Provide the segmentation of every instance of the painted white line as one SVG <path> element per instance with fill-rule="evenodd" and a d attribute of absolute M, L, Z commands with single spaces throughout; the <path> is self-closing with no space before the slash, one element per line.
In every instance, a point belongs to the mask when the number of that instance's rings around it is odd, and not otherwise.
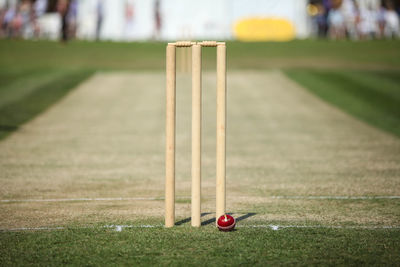
<path fill-rule="evenodd" d="M 117 198 L 69 198 L 49 199 L 10 199 L 0 200 L 0 202 L 6 203 L 11 202 L 65 202 L 84 201 L 120 201 L 141 200 L 161 200 L 161 198 L 150 197 L 146 197 L 126 198 L 119 197 Z"/>
<path fill-rule="evenodd" d="M 165 226 L 161 225 L 107 225 L 103 227 L 106 228 L 113 228 L 115 231 L 120 232 L 125 228 L 162 228 Z"/>
<path fill-rule="evenodd" d="M 23 231 L 46 231 L 63 230 L 67 228 L 63 227 L 22 227 L 20 228 L 16 228 L 4 229 L 0 229 L 0 232 L 6 232 Z M 84 227 L 81 228 L 84 229 Z"/>
<path fill-rule="evenodd" d="M 325 229 L 351 229 L 360 230 L 367 229 L 365 230 L 396 229 L 400 229 L 400 226 L 339 226 L 335 225 L 331 226 L 323 225 L 239 225 L 238 228 L 269 228 L 273 230 L 276 230 L 290 228 L 301 228 L 320 229 L 318 228 Z"/>
<path fill-rule="evenodd" d="M 161 228 L 164 226 L 162 225 L 106 225 L 104 226 L 97 227 L 93 226 L 89 226 L 71 227 L 72 228 L 66 227 L 24 227 L 18 228 L 0 229 L 0 232 L 9 232 L 28 231 L 53 231 L 57 230 L 78 229 L 87 229 L 106 228 L 110 228 L 120 232 L 122 229 L 127 228 Z"/>
<path fill-rule="evenodd" d="M 133 197 L 129 198 L 121 197 L 117 197 L 115 198 L 66 198 L 44 199 L 6 199 L 0 200 L 1 203 L 23 202 L 70 202 L 89 201 L 149 201 L 160 200 L 164 200 L 164 198 L 162 197 Z M 191 199 L 188 197 L 175 197 L 178 199 Z"/>
<path fill-rule="evenodd" d="M 0 200 L 0 203 L 27 202 L 64 202 L 95 201 L 147 201 L 164 200 L 164 197 L 117 197 L 113 198 L 65 198 L 43 199 L 4 199 Z M 400 199 L 400 196 L 269 196 L 265 197 L 261 197 L 259 198 L 272 199 L 294 199 L 317 200 L 366 200 L 389 199 Z M 178 199 L 190 199 L 190 197 L 175 197 Z M 240 198 L 249 198 L 248 196 L 244 197 L 238 197 Z"/>
<path fill-rule="evenodd" d="M 384 199 L 400 199 L 400 196 L 272 196 L 268 198 L 277 199 L 310 199 L 310 200 L 314 199 L 319 200 L 317 199 L 336 200 L 365 200 Z"/>
<path fill-rule="evenodd" d="M 320 225 L 283 225 L 263 224 L 258 225 L 238 225 L 237 228 L 265 228 L 270 229 L 275 231 L 283 229 L 293 228 L 314 229 L 343 229 L 366 230 L 396 230 L 400 229 L 400 226 L 356 226 Z M 92 226 L 85 226 L 73 228 L 63 227 L 24 227 L 20 228 L 0 229 L 0 232 L 10 232 L 33 231 L 51 231 L 71 229 L 96 229 L 106 228 L 113 229 L 118 232 L 120 232 L 124 229 L 137 228 L 141 229 L 148 228 L 164 228 L 164 226 L 160 224 L 155 225 L 107 225 L 98 227 Z M 204 227 L 210 227 L 209 225 Z"/>

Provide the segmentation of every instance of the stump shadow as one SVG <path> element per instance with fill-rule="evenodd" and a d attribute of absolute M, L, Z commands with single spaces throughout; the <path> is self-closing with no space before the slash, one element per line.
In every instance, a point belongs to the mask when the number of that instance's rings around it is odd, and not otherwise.
<path fill-rule="evenodd" d="M 248 213 L 246 214 L 245 214 L 239 217 L 235 218 L 236 222 L 236 223 L 240 221 L 242 221 L 246 219 L 256 215 L 256 213 Z M 216 221 L 216 217 L 215 217 L 213 218 L 212 218 L 201 223 L 201 225 L 208 225 L 212 223 L 215 223 Z M 232 216 L 236 213 L 226 213 Z"/>
<path fill-rule="evenodd" d="M 189 218 L 186 218 L 175 223 L 176 227 L 177 226 L 187 223 L 191 221 L 191 217 L 187 217 Z M 208 215 L 212 213 L 201 213 L 201 217 L 207 216 Z"/>
<path fill-rule="evenodd" d="M 239 222 L 256 215 L 256 213 L 250 212 L 252 213 L 248 213 L 236 218 L 236 222 Z M 215 223 L 216 219 L 216 217 L 214 217 L 212 218 L 202 222 L 201 223 L 202 226 L 207 225 L 214 223 Z M 191 221 L 191 217 L 189 217 L 175 223 L 176 227 L 177 226 L 187 223 Z M 201 213 L 201 217 L 211 214 L 210 212 L 206 213 Z M 236 213 L 226 213 L 233 216 Z"/>

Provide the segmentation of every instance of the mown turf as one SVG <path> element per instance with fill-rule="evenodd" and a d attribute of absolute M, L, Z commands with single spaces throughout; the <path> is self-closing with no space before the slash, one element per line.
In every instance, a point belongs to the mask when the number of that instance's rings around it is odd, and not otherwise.
<path fill-rule="evenodd" d="M 398 92 L 399 72 L 362 72 L 334 71 L 335 68 L 342 67 L 364 69 L 400 69 L 400 41 L 384 42 L 344 42 L 312 41 L 308 40 L 283 43 L 250 43 L 229 42 L 228 63 L 230 69 L 286 68 L 290 77 L 294 79 L 325 100 L 374 125 L 399 135 L 400 133 Z M 0 40 L 0 140 L 17 129 L 23 123 L 34 117 L 63 96 L 73 87 L 97 70 L 159 70 L 164 68 L 165 43 L 100 43 L 74 42 L 64 45 L 54 42 L 38 41 L 40 42 Z M 204 65 L 206 69 L 215 69 L 215 52 L 211 49 L 204 49 Z M 331 69 L 328 71 L 318 71 L 314 68 Z M 307 67 L 309 70 L 299 70 L 298 67 Z"/>
<path fill-rule="evenodd" d="M 197 230 L 188 227 L 189 202 L 184 199 L 177 201 L 177 220 L 186 219 L 186 224 L 175 229 L 125 229 L 121 232 L 100 228 L 80 229 L 86 224 L 132 221 L 145 224 L 148 218 L 157 218 L 157 225 L 162 221 L 163 205 L 161 201 L 132 202 L 2 203 L 1 222 L 4 228 L 64 225 L 72 229 L 57 231 L 0 232 L 0 265 L 253 265 L 396 265 L 399 260 L 400 231 L 396 229 L 362 229 L 363 226 L 398 226 L 399 199 L 364 201 L 267 199 L 272 195 L 398 195 L 399 168 L 397 139 L 366 126 L 322 104 L 293 86 L 278 73 L 272 75 L 266 68 L 286 68 L 291 78 L 340 108 L 342 102 L 351 106 L 349 113 L 395 134 L 398 117 L 398 70 L 400 66 L 400 42 L 358 42 L 296 41 L 287 43 L 228 43 L 228 70 L 260 69 L 265 72 L 231 72 L 228 99 L 228 207 L 230 212 L 253 215 L 243 221 L 243 225 L 279 223 L 290 224 L 357 226 L 357 229 L 283 229 L 276 231 L 243 227 L 232 233 L 220 233 L 210 225 Z M 158 197 L 163 195 L 164 79 L 161 72 L 137 74 L 143 70 L 164 70 L 165 43 L 97 43 L 75 42 L 65 45 L 49 42 L 0 41 L 0 119 L 4 137 L 49 107 L 92 73 L 99 70 L 125 70 L 137 72 L 101 80 L 93 88 L 79 89 L 80 93 L 39 120 L 1 142 L 0 190 L 2 198 L 123 197 L 147 196 Z M 190 131 L 190 79 L 186 79 L 186 85 L 178 81 L 178 151 L 177 194 L 183 196 L 190 192 Z M 214 79 L 204 74 L 205 99 L 203 192 L 206 197 L 214 194 L 214 127 Z M 213 49 L 204 49 L 204 66 L 206 70 L 215 68 L 215 53 Z M 213 198 L 205 198 L 203 209 L 208 212 L 214 211 Z M 377 124 L 369 116 L 379 120 L 388 118 L 389 123 Z"/>
<path fill-rule="evenodd" d="M 392 133 L 400 137 L 400 72 L 366 71 L 356 71 L 332 70 L 328 71 L 316 70 L 286 70 L 287 75 L 324 100 L 336 106 L 352 115 L 361 119 L 368 123 Z"/>
<path fill-rule="evenodd" d="M 400 41 L 340 42 L 305 40 L 282 43 L 250 43 L 228 42 L 228 69 L 250 69 L 303 67 L 322 68 L 400 69 Z M 54 42 L 39 41 L 35 42 L 27 41 L 20 41 L 0 40 L 0 69 L 31 70 L 37 68 L 57 68 L 116 70 L 163 70 L 165 65 L 165 43 L 140 43 L 74 42 L 64 45 Z M 215 69 L 215 49 L 203 48 L 203 64 L 206 68 Z"/>
<path fill-rule="evenodd" d="M 105 266 L 115 265 L 200 266 L 254 266 L 277 265 L 299 265 L 303 266 L 316 265 L 348 265 L 352 266 L 369 265 L 375 265 L 379 266 L 397 264 L 400 260 L 400 231 L 396 230 L 308 229 L 283 229 L 276 231 L 266 228 L 242 228 L 232 233 L 223 233 L 212 227 L 207 227 L 200 229 L 184 228 L 167 230 L 161 228 L 139 229 L 125 229 L 121 232 L 116 232 L 111 229 L 74 229 L 51 232 L 44 231 L 34 232 L 0 233 L 0 265 L 4 266 L 17 265 L 64 265 Z"/>
<path fill-rule="evenodd" d="M 2 82 L 0 84 L 0 140 L 19 128 L 24 123 L 28 121 L 45 110 L 64 96 L 81 82 L 88 78 L 93 73 L 90 71 L 63 71 L 41 70 L 43 71 L 21 72 L 5 72 L 1 73 Z"/>

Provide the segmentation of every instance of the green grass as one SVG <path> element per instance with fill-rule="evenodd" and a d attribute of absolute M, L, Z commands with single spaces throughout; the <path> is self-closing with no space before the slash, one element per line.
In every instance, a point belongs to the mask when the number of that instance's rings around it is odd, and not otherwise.
<path fill-rule="evenodd" d="M 168 230 L 159 228 L 143 229 L 125 229 L 121 232 L 115 232 L 110 229 L 63 230 L 52 232 L 0 233 L 0 265 L 4 266 L 17 265 L 39 265 L 108 266 L 112 265 L 193 266 L 250 266 L 281 265 L 345 265 L 349 266 L 372 265 L 380 266 L 396 264 L 400 261 L 400 242 L 400 231 L 388 230 L 373 231 L 369 230 L 323 229 L 284 229 L 276 231 L 264 228 L 244 229 L 229 233 L 218 232 L 215 228 L 205 227 L 200 230 L 183 227 L 176 229 Z"/>
<path fill-rule="evenodd" d="M 228 42 L 228 63 L 229 69 L 251 69 L 305 67 L 322 68 L 340 68 L 383 69 L 400 69 L 400 41 L 346 42 L 348 41 L 339 42 L 307 40 L 303 41 L 295 41 L 284 43 L 250 43 Z M 57 69 L 62 68 L 79 69 L 124 70 L 163 70 L 165 62 L 165 43 L 142 43 L 72 42 L 67 45 L 52 42 L 38 41 L 37 42 L 0 40 L 0 69 L 30 70 L 41 68 L 48 68 Z M 215 49 L 205 48 L 203 52 L 204 64 L 206 68 L 215 68 Z"/>
<path fill-rule="evenodd" d="M 291 78 L 325 101 L 338 107 L 348 113 L 370 124 L 394 134 L 400 137 L 400 72 L 366 71 L 346 71 L 342 70 L 338 71 L 332 70 L 328 71 L 314 70 L 289 70 L 285 72 Z"/>
<path fill-rule="evenodd" d="M 1 72 L 0 95 L 0 140 L 19 128 L 23 124 L 42 112 L 59 100 L 80 83 L 91 75 L 91 71 L 66 71 L 42 70 L 43 71 L 21 72 Z"/>
<path fill-rule="evenodd" d="M 3 203 L 0 221 L 5 225 L 39 225 L 72 227 L 68 230 L 0 232 L 0 266 L 25 265 L 322 265 L 396 265 L 400 260 L 400 229 L 362 229 L 363 226 L 398 226 L 399 200 L 354 201 L 262 200 L 265 195 L 383 195 L 397 194 L 399 176 L 396 140 L 383 141 L 379 133 L 364 134 L 359 124 L 350 129 L 351 121 L 330 113 L 321 104 L 284 85 L 281 92 L 269 89 L 268 81 L 283 81 L 266 73 L 240 75 L 237 70 L 229 87 L 229 110 L 228 165 L 230 205 L 238 212 L 256 214 L 240 223 L 244 227 L 253 222 L 267 224 L 276 221 L 283 224 L 313 225 L 317 228 L 294 228 L 273 231 L 268 228 L 254 228 L 243 227 L 232 233 L 220 233 L 211 225 L 198 229 L 189 228 L 187 223 L 174 229 L 152 228 L 132 228 L 117 232 L 99 227 L 81 229 L 84 224 L 92 225 L 102 220 L 114 222 L 132 218 L 138 223 L 146 222 L 148 214 L 142 217 L 140 211 L 152 211 L 159 225 L 162 216 L 161 203 L 142 202 Z M 162 141 L 164 120 L 163 76 L 145 74 L 152 79 L 138 77 L 133 80 L 142 86 L 118 85 L 113 95 L 103 88 L 91 100 L 81 99 L 91 107 L 74 102 L 60 113 L 66 121 L 52 117 L 55 131 L 34 131 L 4 146 L 0 172 L 0 192 L 3 198 L 28 198 L 144 196 L 151 194 L 162 197 L 163 155 Z M 284 69 L 288 76 L 325 101 L 374 126 L 400 137 L 400 41 L 338 42 L 305 40 L 285 43 L 244 43 L 232 42 L 228 44 L 228 70 Z M 165 43 L 102 43 L 72 42 L 67 45 L 41 41 L 37 42 L 0 40 L 0 140 L 53 105 L 96 71 L 164 71 Z M 205 109 L 205 157 L 204 180 L 208 195 L 213 194 L 214 174 L 214 144 L 209 142 L 215 133 L 212 109 L 208 105 Z M 190 116 L 190 107 L 182 105 L 190 102 L 190 91 L 181 90 L 190 86 L 189 79 L 187 85 L 180 87 L 178 130 L 188 129 L 184 115 Z M 190 169 L 185 157 L 180 154 L 178 179 L 188 195 Z M 204 68 L 215 69 L 215 50 L 204 49 Z M 190 132 L 178 135 L 179 151 L 189 151 Z M 177 199 L 177 207 L 182 220 L 182 210 L 189 210 L 189 199 Z M 321 224 L 360 227 L 355 229 L 318 228 Z M 205 91 L 205 103 L 213 103 L 215 97 Z M 212 212 L 212 200 L 205 198 L 203 205 Z M 205 89 L 216 83 L 205 75 Z M 252 196 L 255 202 L 245 201 L 234 196 Z M 322 116 L 313 116 L 313 105 L 317 105 Z M 365 144 L 375 137 L 376 147 Z M 331 118 L 333 123 L 318 120 L 325 117 Z M 338 131 L 336 123 L 343 125 L 343 131 Z M 298 112 L 292 111 L 295 106 L 302 108 Z"/>
<path fill-rule="evenodd" d="M 248 43 L 230 42 L 228 51 L 229 69 L 286 68 L 289 76 L 323 99 L 362 119 L 367 122 L 398 135 L 400 134 L 399 97 L 398 82 L 399 72 L 360 72 L 336 71 L 335 68 L 344 66 L 357 69 L 400 69 L 400 41 L 347 42 L 314 41 L 310 40 L 284 43 Z M 104 43 L 72 42 L 67 45 L 44 41 L 40 42 L 0 40 L 0 140 L 65 95 L 68 91 L 88 77 L 96 70 L 163 70 L 165 43 Z M 213 49 L 204 49 L 204 65 L 206 69 L 215 69 L 215 53 Z M 307 67 L 309 70 L 299 70 L 298 67 Z M 330 69 L 317 72 L 316 68 Z"/>

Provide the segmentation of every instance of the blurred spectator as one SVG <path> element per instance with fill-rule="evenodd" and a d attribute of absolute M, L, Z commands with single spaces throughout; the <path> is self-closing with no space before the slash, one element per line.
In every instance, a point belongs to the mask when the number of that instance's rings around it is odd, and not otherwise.
<path fill-rule="evenodd" d="M 32 6 L 32 2 L 29 0 L 23 0 L 20 5 L 19 7 L 19 11 L 21 19 L 21 31 L 20 33 L 21 35 L 17 37 L 23 37 L 27 39 L 33 37 L 34 28 L 33 21 L 35 20 Z"/>
<path fill-rule="evenodd" d="M 10 36 L 13 38 L 18 38 L 21 36 L 23 24 L 23 17 L 20 11 L 20 9 L 21 5 L 19 3 L 15 9 L 14 9 L 12 14 L 13 14 L 10 24 Z"/>
<path fill-rule="evenodd" d="M 328 15 L 329 33 L 330 38 L 338 40 L 339 39 L 344 39 L 346 35 L 346 30 L 344 17 L 342 13 L 341 6 L 343 2 L 342 0 L 332 0 L 331 5 L 332 3 L 332 7 L 330 10 Z"/>
<path fill-rule="evenodd" d="M 47 0 L 36 0 L 33 5 L 33 10 L 34 8 L 35 15 L 37 18 L 43 16 L 45 13 L 47 8 L 48 2 Z"/>
<path fill-rule="evenodd" d="M 74 39 L 76 36 L 77 23 L 78 9 L 78 1 L 76 0 L 70 0 L 67 16 L 68 32 L 68 39 Z"/>
<path fill-rule="evenodd" d="M 3 26 L 5 33 L 5 34 L 7 37 L 11 37 L 13 36 L 12 29 L 12 22 L 16 14 L 16 6 L 11 6 L 5 11 L 3 21 Z"/>
<path fill-rule="evenodd" d="M 372 39 L 378 37 L 379 30 L 378 23 L 379 15 L 379 11 L 380 7 L 375 5 L 373 2 L 370 2 L 360 8 L 360 20 L 359 29 L 361 37 L 361 39 Z"/>
<path fill-rule="evenodd" d="M 380 38 L 384 38 L 384 33 L 386 25 L 385 19 L 386 9 L 382 6 L 381 6 L 378 11 L 377 16 L 377 37 Z"/>
<path fill-rule="evenodd" d="M 57 6 L 57 10 L 60 15 L 61 19 L 61 25 L 62 23 L 61 30 L 61 41 L 63 42 L 67 42 L 68 40 L 68 22 L 67 18 L 69 6 L 69 0 L 58 0 Z"/>
<path fill-rule="evenodd" d="M 103 4 L 103 0 L 98 0 L 96 8 L 97 21 L 96 22 L 96 40 L 99 40 L 100 38 L 101 28 L 103 23 L 104 13 Z"/>
<path fill-rule="evenodd" d="M 125 37 L 129 40 L 133 39 L 134 35 L 134 19 L 135 13 L 134 4 L 131 0 L 127 0 L 125 4 Z"/>
<path fill-rule="evenodd" d="M 347 37 L 352 40 L 362 39 L 389 38 L 396 38 L 400 37 L 400 26 L 399 15 L 396 11 L 396 4 L 400 9 L 400 0 L 314 0 L 310 0 L 311 7 L 308 8 L 310 16 L 312 16 L 316 31 L 317 36 L 322 37 L 325 29 L 327 29 L 328 35 L 331 39 L 343 39 Z"/>
<path fill-rule="evenodd" d="M 386 4 L 386 11 L 384 15 L 385 27 L 384 32 L 384 36 L 388 38 L 396 38 L 400 37 L 400 32 L 399 17 L 395 10 L 395 6 L 393 2 L 394 1 L 387 1 Z"/>
<path fill-rule="evenodd" d="M 327 8 L 329 8 L 326 4 L 321 1 L 312 0 L 308 6 L 307 8 L 308 12 L 308 13 L 312 18 L 314 29 L 315 34 L 320 38 L 325 38 L 327 34 L 328 30 L 327 13 L 328 15 Z"/>
<path fill-rule="evenodd" d="M 316 22 L 317 22 L 318 36 L 321 37 L 326 37 L 327 32 L 328 30 L 328 26 L 326 12 L 324 5 L 320 4 L 318 4 L 316 5 L 317 9 Z"/>
<path fill-rule="evenodd" d="M 56 39 L 60 35 L 62 41 L 66 41 L 76 36 L 78 26 L 80 38 L 93 38 L 100 39 L 105 16 L 109 12 L 119 10 L 120 14 L 113 15 L 111 19 L 106 21 L 107 26 L 102 33 L 116 40 L 133 40 L 146 37 L 158 40 L 163 37 L 161 33 L 163 26 L 163 17 L 161 11 L 162 6 L 171 4 L 157 0 L 142 1 L 138 0 L 108 0 L 113 9 L 104 9 L 105 0 L 8 0 L 0 2 L 0 38 L 45 38 Z M 314 32 L 316 36 L 324 38 L 328 37 L 332 39 L 343 39 L 348 38 L 352 40 L 383 38 L 400 38 L 399 14 L 400 10 L 400 0 L 309 0 L 308 13 L 312 18 Z M 78 13 L 83 14 L 78 21 Z M 115 33 L 109 29 L 115 27 Z M 149 26 L 149 21 L 154 23 Z M 136 11 L 140 12 L 138 17 Z M 118 4 L 118 9 L 114 6 Z"/>
<path fill-rule="evenodd" d="M 355 0 L 343 0 L 342 7 L 341 5 L 341 10 L 343 14 L 345 26 L 346 33 L 349 38 L 353 40 L 357 40 L 359 36 L 358 37 L 358 32 L 357 28 L 360 21 L 360 16 L 358 6 Z"/>
<path fill-rule="evenodd" d="M 154 39 L 158 40 L 160 37 L 161 30 L 162 24 L 161 14 L 160 9 L 160 0 L 155 0 L 154 11 L 155 26 Z"/>
<path fill-rule="evenodd" d="M 5 28 L 4 19 L 6 11 L 6 9 L 0 8 L 0 38 L 6 37 L 5 36 Z"/>

